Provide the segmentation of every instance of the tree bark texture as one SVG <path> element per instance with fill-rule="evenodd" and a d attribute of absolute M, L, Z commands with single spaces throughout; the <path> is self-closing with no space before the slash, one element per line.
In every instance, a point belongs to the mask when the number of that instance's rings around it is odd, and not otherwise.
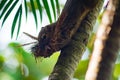
<path fill-rule="evenodd" d="M 117 58 L 118 53 L 120 49 L 120 2 L 119 0 L 113 1 L 115 0 L 110 0 L 110 1 L 106 10 L 103 16 L 102 22 L 98 31 L 97 36 L 94 47 L 94 49 L 91 59 L 88 69 L 86 76 L 86 79 L 84 80 L 110 80 L 112 76 L 112 70 L 113 72 L 115 62 Z M 117 6 L 117 10 L 116 8 Z"/>
<path fill-rule="evenodd" d="M 88 44 L 88 39 L 95 23 L 100 10 L 101 10 L 104 0 L 91 0 L 92 1 L 91 4 L 97 1 L 99 4 L 96 5 L 98 6 L 94 6 L 95 8 L 93 9 L 89 11 L 91 12 L 87 13 L 87 14 L 84 19 L 84 21 L 83 19 L 80 25 L 79 20 L 78 18 L 77 22 L 77 25 L 71 24 L 69 25 L 72 26 L 70 25 L 75 26 L 73 28 L 77 26 L 78 26 L 78 28 L 75 34 L 74 33 L 71 39 L 68 44 L 64 47 L 62 49 L 60 55 L 56 64 L 53 71 L 49 77 L 49 80 L 71 80 L 74 74 L 74 72 L 79 62 L 79 59 L 80 61 L 82 55 L 86 48 L 87 42 Z M 72 22 L 67 23 L 69 22 L 64 21 L 64 23 L 66 23 L 67 25 Z M 85 2 L 90 1 L 90 0 L 85 0 Z M 77 0 L 80 1 L 84 2 L 83 0 Z M 89 5 L 90 5 L 90 3 L 86 4 Z M 73 15 L 70 16 L 74 16 L 74 12 Z M 78 16 L 76 15 L 78 17 L 80 16 L 78 14 Z M 63 25 L 64 27 L 66 26 L 64 25 Z M 79 5 L 81 5 L 80 3 Z M 75 14 L 77 14 L 76 12 Z M 92 7 L 93 8 L 93 5 Z"/>

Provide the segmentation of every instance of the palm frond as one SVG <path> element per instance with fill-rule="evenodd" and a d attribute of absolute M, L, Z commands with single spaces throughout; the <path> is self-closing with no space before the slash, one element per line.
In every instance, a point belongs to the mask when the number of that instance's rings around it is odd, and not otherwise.
<path fill-rule="evenodd" d="M 60 4 L 58 0 L 55 0 L 56 2 L 57 14 L 59 17 L 60 13 Z"/>
<path fill-rule="evenodd" d="M 36 25 L 36 29 L 37 28 L 38 22 L 37 21 L 37 17 L 35 8 L 34 1 L 32 0 L 30 0 L 30 5 L 31 3 L 32 10 L 34 17 Z"/>
<path fill-rule="evenodd" d="M 55 21 L 56 19 L 56 13 L 54 0 L 51 0 L 51 4 L 54 16 Z"/>
<path fill-rule="evenodd" d="M 22 5 L 20 5 L 19 14 L 19 19 L 18 26 L 17 35 L 16 39 L 17 39 L 20 31 L 21 24 L 22 12 Z"/>
<path fill-rule="evenodd" d="M 0 4 L 0 12 L 1 10 L 4 6 L 6 4 L 7 0 L 2 0 Z"/>
<path fill-rule="evenodd" d="M 26 18 L 27 20 L 27 12 L 28 14 L 27 4 L 26 0 L 24 0 L 25 12 Z"/>
<path fill-rule="evenodd" d="M 19 13 L 21 17 L 22 11 L 21 13 L 22 7 L 23 6 L 20 6 L 17 11 L 14 18 L 12 25 L 11 32 L 11 37 L 12 39 L 13 35 L 16 25 L 19 15 Z M 19 26 L 18 28 L 18 33 L 19 31 Z M 20 19 L 19 22 L 21 21 Z"/>
<path fill-rule="evenodd" d="M 5 6 L 3 9 L 2 14 L 1 12 L 0 19 L 2 18 L 2 17 L 8 9 L 12 3 L 13 1 L 14 0 L 10 0 Z M 2 7 L 5 5 L 1 6 Z M 1 2 L 1 4 L 2 4 L 2 3 Z M 5 3 L 4 2 L 4 4 L 5 4 Z"/>
<path fill-rule="evenodd" d="M 50 8 L 47 0 L 42 0 L 44 6 L 48 17 L 49 18 L 49 22 L 52 23 L 52 17 L 50 12 Z"/>
<path fill-rule="evenodd" d="M 10 8 L 5 15 L 4 20 L 3 18 L 2 27 L 7 18 L 14 8 L 15 6 L 18 2 L 18 0 L 16 0 Z"/>
<path fill-rule="evenodd" d="M 17 10 L 13 19 L 11 30 L 11 37 L 12 39 L 16 28 L 17 27 L 17 32 L 16 38 L 18 38 L 19 33 L 20 31 L 22 16 L 22 7 L 24 7 L 26 19 L 27 21 L 28 12 L 28 10 L 29 12 L 28 7 L 31 7 L 31 10 L 33 14 L 36 26 L 36 29 L 38 25 L 38 21 L 37 16 L 38 16 L 36 10 L 40 11 L 39 12 L 39 14 L 41 22 L 42 22 L 43 12 L 43 8 L 44 8 L 48 17 L 49 22 L 51 23 L 54 21 L 52 21 L 53 19 L 56 20 L 57 13 L 61 12 L 60 11 L 60 9 L 59 5 L 60 7 L 58 0 L 50 0 L 50 4 L 48 1 L 49 0 L 40 0 L 42 1 L 38 0 L 29 0 L 31 1 L 24 0 L 23 3 L 22 5 L 22 3 L 18 6 L 19 8 Z M 0 3 L 0 11 L 1 11 L 0 15 L 0 19 L 2 19 L 2 26 L 3 26 L 7 19 L 13 11 L 13 9 L 17 6 L 18 2 L 21 2 L 18 0 L 2 0 Z M 52 13 L 50 12 L 50 6 L 51 4 L 51 8 L 53 12 Z M 52 14 L 53 13 L 54 16 L 52 18 Z M 18 27 L 17 25 L 16 27 L 17 21 L 18 23 Z"/>

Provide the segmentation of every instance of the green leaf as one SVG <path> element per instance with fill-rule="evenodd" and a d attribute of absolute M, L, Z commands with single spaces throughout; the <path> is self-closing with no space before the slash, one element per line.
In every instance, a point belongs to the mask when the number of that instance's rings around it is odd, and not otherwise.
<path fill-rule="evenodd" d="M 48 75 L 52 72 L 52 68 L 53 69 L 56 62 L 60 53 L 58 52 L 57 52 L 54 54 L 49 58 L 44 59 L 40 64 L 40 71 L 46 75 Z M 49 69 L 48 67 L 49 65 Z"/>
<path fill-rule="evenodd" d="M 15 29 L 16 23 L 18 19 L 21 6 L 18 8 L 16 15 L 15 13 L 15 15 L 12 25 L 11 33 L 11 37 L 12 39 L 13 35 Z"/>
<path fill-rule="evenodd" d="M 88 67 L 89 61 L 90 60 L 84 60 L 80 61 L 80 63 L 78 64 L 78 68 L 77 68 L 75 73 L 74 76 L 75 78 L 79 78 L 80 80 L 84 80 L 85 75 Z"/>
<path fill-rule="evenodd" d="M 100 13 L 97 19 L 100 25 L 104 12 L 104 11 Z"/>
<path fill-rule="evenodd" d="M 27 15 L 28 11 L 27 4 L 26 0 L 24 0 L 25 10 L 26 19 L 27 19 Z"/>
<path fill-rule="evenodd" d="M 14 0 L 10 0 L 6 5 L 3 10 L 0 16 L 0 20 L 2 17 L 10 6 Z M 6 1 L 8 0 L 3 0 Z"/>
<path fill-rule="evenodd" d="M 40 17 L 41 23 L 42 21 L 42 7 L 39 0 L 36 0 L 39 11 Z"/>
<path fill-rule="evenodd" d="M 55 6 L 54 0 L 49 1 L 51 2 L 52 10 L 53 10 L 54 18 L 56 21 L 56 17 Z"/>
<path fill-rule="evenodd" d="M 90 53 L 92 53 L 95 40 L 96 36 L 95 32 L 94 34 L 93 32 L 90 37 L 89 41 L 87 45 L 88 50 L 89 48 Z"/>
<path fill-rule="evenodd" d="M 54 0 L 56 1 L 56 5 L 58 17 L 60 14 L 60 6 L 58 5 L 60 5 L 58 0 Z"/>
<path fill-rule="evenodd" d="M 20 17 L 19 15 L 19 21 L 18 26 L 17 35 L 16 40 L 18 37 L 19 33 L 21 24 L 22 12 L 22 5 L 20 5 L 19 13 Z"/>
<path fill-rule="evenodd" d="M 48 18 L 50 23 L 52 23 L 52 20 L 50 10 L 47 0 L 42 0 L 43 2 L 43 4 L 45 8 Z"/>
<path fill-rule="evenodd" d="M 120 64 L 116 64 L 114 70 L 114 75 L 115 77 L 119 77 L 120 75 Z"/>
<path fill-rule="evenodd" d="M 3 18 L 2 27 L 4 23 L 7 18 L 16 5 L 19 0 L 16 0 L 10 8 L 5 15 L 4 20 Z"/>
<path fill-rule="evenodd" d="M 0 68 L 1 70 L 4 64 L 5 60 L 5 59 L 1 54 L 0 57 Z"/>
<path fill-rule="evenodd" d="M 38 24 L 37 21 L 37 17 L 34 4 L 33 0 L 30 0 L 30 5 L 31 3 L 32 10 L 34 17 L 36 25 L 36 29 Z"/>
<path fill-rule="evenodd" d="M 0 11 L 2 9 L 5 4 L 6 4 L 7 0 L 2 0 L 0 4 Z"/>

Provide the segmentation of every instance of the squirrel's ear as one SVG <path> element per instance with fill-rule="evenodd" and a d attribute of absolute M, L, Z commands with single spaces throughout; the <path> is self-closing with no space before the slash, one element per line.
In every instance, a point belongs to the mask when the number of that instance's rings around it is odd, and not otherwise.
<path fill-rule="evenodd" d="M 33 39 L 38 40 L 38 38 L 31 35 L 25 32 L 23 32 L 23 33 Z"/>

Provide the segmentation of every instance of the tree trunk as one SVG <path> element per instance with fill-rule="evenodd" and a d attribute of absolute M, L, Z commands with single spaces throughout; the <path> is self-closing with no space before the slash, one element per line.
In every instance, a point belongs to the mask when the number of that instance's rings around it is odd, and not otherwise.
<path fill-rule="evenodd" d="M 120 49 L 120 1 L 118 0 L 110 0 L 109 4 L 108 5 L 107 9 L 104 14 L 103 17 L 101 25 L 99 30 L 98 31 L 97 36 L 97 40 L 96 38 L 94 49 L 91 60 L 89 66 L 86 76 L 86 80 L 110 80 L 112 76 L 112 72 L 114 67 L 115 62 L 117 58 L 118 53 Z M 115 12 L 115 8 L 117 7 L 117 9 Z"/>
<path fill-rule="evenodd" d="M 86 48 L 87 42 L 88 44 L 88 39 L 95 23 L 95 22 L 100 10 L 101 10 L 103 2 L 105 1 L 103 0 L 85 0 L 85 2 L 90 1 L 92 1 L 92 3 L 88 3 L 87 5 L 89 5 L 93 3 L 97 1 L 99 4 L 98 3 L 96 7 L 94 6 L 95 8 L 90 11 L 81 23 L 78 28 L 76 33 L 73 36 L 69 43 L 70 44 L 68 44 L 63 48 L 62 49 L 58 60 L 55 66 L 53 71 L 49 77 L 49 80 L 71 80 L 74 74 L 74 72 L 79 62 L 79 59 L 80 61 L 82 55 Z M 78 2 L 80 1 L 82 0 L 78 0 Z M 73 26 L 76 27 L 76 26 L 77 25 Z M 92 7 L 93 9 L 93 4 Z M 84 2 L 83 0 L 82 1 Z"/>

